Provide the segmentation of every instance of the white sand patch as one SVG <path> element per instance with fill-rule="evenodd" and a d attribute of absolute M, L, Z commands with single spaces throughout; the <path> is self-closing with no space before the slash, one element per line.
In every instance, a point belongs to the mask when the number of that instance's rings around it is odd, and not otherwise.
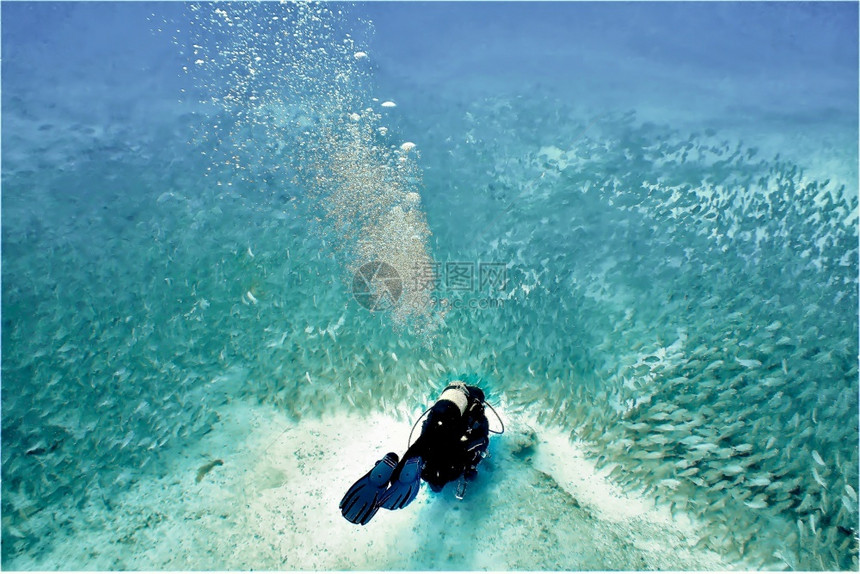
<path fill-rule="evenodd" d="M 513 421 L 504 437 L 493 437 L 490 457 L 479 467 L 479 479 L 468 487 L 465 500 L 455 500 L 452 485 L 435 495 L 425 486 L 410 507 L 396 512 L 381 510 L 367 527 L 355 526 L 342 519 L 337 505 L 345 490 L 387 451 L 404 452 L 411 423 L 376 414 L 366 418 L 343 414 L 292 422 L 271 407 L 233 402 L 220 411 L 221 423 L 194 447 L 178 454 L 162 477 L 141 480 L 109 506 L 93 502 L 74 519 L 75 527 L 58 533 L 51 553 L 36 559 L 20 557 L 8 566 L 18 569 L 208 569 L 331 570 L 450 569 L 727 569 L 713 553 L 691 550 L 696 538 L 691 521 L 677 521 L 645 500 L 620 493 L 565 435 L 531 422 Z M 201 467 L 217 459 L 222 461 L 196 482 Z"/>
<path fill-rule="evenodd" d="M 534 466 L 556 479 L 563 488 L 576 496 L 582 502 L 592 507 L 602 519 L 614 522 L 622 522 L 636 517 L 645 518 L 656 523 L 669 524 L 673 522 L 668 512 L 661 512 L 655 508 L 652 502 L 649 506 L 645 500 L 627 495 L 608 480 L 607 476 L 611 467 L 598 471 L 592 462 L 586 458 L 586 453 L 579 444 L 571 443 L 566 434 L 554 429 L 541 429 L 540 440 L 544 447 L 539 450 L 534 461 Z"/>
<path fill-rule="evenodd" d="M 538 158 L 543 162 L 551 162 L 555 163 L 560 171 L 565 170 L 570 165 L 569 158 L 575 156 L 569 156 L 567 152 L 555 146 L 542 146 L 538 152 Z"/>

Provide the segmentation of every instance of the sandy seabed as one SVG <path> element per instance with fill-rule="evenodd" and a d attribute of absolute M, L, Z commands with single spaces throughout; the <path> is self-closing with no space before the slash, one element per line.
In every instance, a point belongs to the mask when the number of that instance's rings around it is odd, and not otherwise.
<path fill-rule="evenodd" d="M 57 533 L 51 552 L 38 558 L 18 557 L 7 566 L 17 569 L 258 570 L 723 570 L 742 567 L 724 562 L 715 553 L 693 548 L 698 539 L 694 522 L 637 495 L 621 493 L 585 456 L 582 448 L 561 432 L 543 427 L 528 416 L 504 417 L 509 428 L 504 436 L 492 438 L 489 457 L 479 466 L 479 478 L 469 486 L 463 501 L 455 499 L 453 483 L 436 495 L 424 485 L 416 500 L 407 508 L 396 512 L 380 510 L 368 526 L 354 526 L 342 518 L 337 504 L 347 488 L 389 450 L 404 453 L 411 423 L 380 415 L 331 414 L 323 418 L 292 421 L 272 407 L 234 401 L 220 409 L 221 422 L 194 447 L 176 454 L 161 476 L 138 480 L 124 495 L 106 504 L 93 502 L 83 509 L 79 529 Z M 215 460 L 223 460 L 200 478 L 200 468 Z"/>

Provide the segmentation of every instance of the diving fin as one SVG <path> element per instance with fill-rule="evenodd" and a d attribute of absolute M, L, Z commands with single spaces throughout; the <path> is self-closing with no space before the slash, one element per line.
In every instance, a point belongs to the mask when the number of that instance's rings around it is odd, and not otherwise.
<path fill-rule="evenodd" d="M 379 508 L 380 498 L 386 492 L 386 488 L 400 459 L 396 453 L 388 453 L 383 458 L 375 464 L 374 468 L 352 485 L 340 502 L 339 507 L 347 520 L 355 524 L 365 525 L 371 520 Z"/>
<path fill-rule="evenodd" d="M 389 510 L 395 510 L 404 508 L 414 500 L 418 493 L 420 488 L 420 476 L 423 465 L 423 460 L 418 456 L 407 459 L 404 463 L 397 478 L 393 480 L 391 485 L 384 493 L 379 500 L 379 506 Z"/>

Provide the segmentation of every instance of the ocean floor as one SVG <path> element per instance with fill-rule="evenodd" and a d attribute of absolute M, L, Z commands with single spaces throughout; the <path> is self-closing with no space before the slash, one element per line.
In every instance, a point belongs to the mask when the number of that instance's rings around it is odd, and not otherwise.
<path fill-rule="evenodd" d="M 339 515 L 338 503 L 344 491 L 387 450 L 404 451 L 411 423 L 380 415 L 331 414 L 323 418 L 293 422 L 272 407 L 233 401 L 219 410 L 220 423 L 195 446 L 176 454 L 160 476 L 139 480 L 118 500 L 91 502 L 79 512 L 74 531 L 59 532 L 50 552 L 37 558 L 21 557 L 7 565 L 15 569 L 129 569 L 414 570 L 572 570 L 729 569 L 743 566 L 725 563 L 713 552 L 693 548 L 698 540 L 695 523 L 641 496 L 622 493 L 606 478 L 609 468 L 598 471 L 579 445 L 571 444 L 565 434 L 545 428 L 527 415 L 507 421 L 508 432 L 492 439 L 489 457 L 479 466 L 479 477 L 461 502 L 454 497 L 453 484 L 437 495 L 425 487 L 409 508 L 394 512 L 381 510 L 367 527 L 351 525 Z M 208 465 L 218 459 L 223 465 Z"/>

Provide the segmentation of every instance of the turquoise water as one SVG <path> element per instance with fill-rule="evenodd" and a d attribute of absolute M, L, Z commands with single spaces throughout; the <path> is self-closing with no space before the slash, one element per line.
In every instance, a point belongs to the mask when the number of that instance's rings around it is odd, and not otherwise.
<path fill-rule="evenodd" d="M 395 413 L 426 404 L 452 375 L 469 372 L 485 379 L 490 400 L 514 416 L 523 408 L 588 446 L 592 461 L 619 485 L 700 522 L 699 544 L 739 567 L 824 570 L 858 568 L 858 396 L 857 7 L 852 4 L 371 4 L 365 5 L 3 3 L 2 127 L 2 567 L 27 567 L 78 531 L 115 528 L 114 500 L 134 486 L 163 476 L 172 459 L 220 427 L 224 405 L 243 399 L 275 408 L 296 423 L 332 413 Z M 399 282 L 357 283 L 359 269 L 372 260 L 392 265 Z M 470 568 L 470 561 L 392 564 L 396 568 Z M 83 508 L 104 508 L 96 523 Z"/>

